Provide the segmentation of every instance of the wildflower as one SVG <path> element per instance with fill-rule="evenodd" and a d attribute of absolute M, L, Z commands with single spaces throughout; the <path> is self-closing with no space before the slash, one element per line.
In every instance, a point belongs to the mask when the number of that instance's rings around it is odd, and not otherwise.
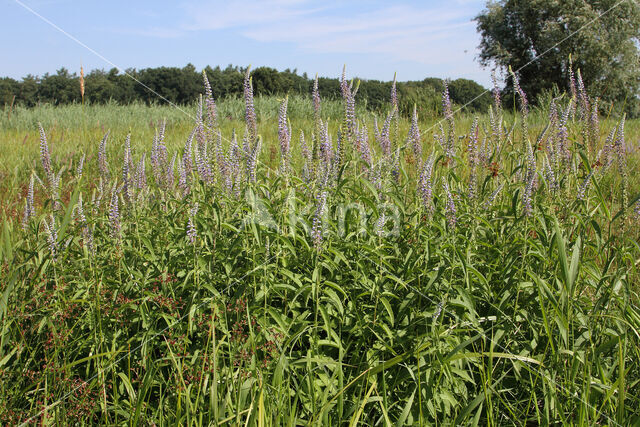
<path fill-rule="evenodd" d="M 197 235 L 197 232 L 194 221 L 199 206 L 196 202 L 189 212 L 189 217 L 187 227 L 187 236 L 191 244 L 195 244 L 196 239 Z"/>
<path fill-rule="evenodd" d="M 98 154 L 98 159 L 100 174 L 101 178 L 108 183 L 110 175 L 109 170 L 109 166 L 107 160 L 106 148 L 106 144 L 110 131 L 108 131 L 104 136 L 99 145 Z"/>
<path fill-rule="evenodd" d="M 23 216 L 22 226 L 23 230 L 27 229 L 30 218 L 35 217 L 34 194 L 34 176 L 32 172 L 25 202 L 25 208 Z"/>
<path fill-rule="evenodd" d="M 432 154 L 425 162 L 424 160 L 421 170 L 418 181 L 418 190 L 422 200 L 424 207 L 429 215 L 433 215 L 434 208 L 432 202 L 432 176 L 431 178 L 434 162 L 434 155 Z"/>
<path fill-rule="evenodd" d="M 86 154 L 83 153 L 82 157 L 80 159 L 76 169 L 76 176 L 79 181 L 82 177 L 83 173 L 83 168 Z"/>
<path fill-rule="evenodd" d="M 211 127 L 217 127 L 217 114 L 216 105 L 213 96 L 212 90 L 205 70 L 202 71 L 202 72 L 205 89 L 205 94 L 206 98 L 205 101 L 207 109 L 208 117 L 208 125 Z"/>
<path fill-rule="evenodd" d="M 397 95 L 396 78 L 396 73 L 394 73 L 394 78 L 392 83 L 391 92 L 391 100 L 392 108 L 394 111 L 398 111 L 398 99 Z"/>
<path fill-rule="evenodd" d="M 469 177 L 468 191 L 470 200 L 474 200 L 476 196 L 477 176 L 476 177 L 477 166 L 479 162 L 478 147 L 478 119 L 475 118 L 470 131 L 468 146 L 468 163 L 470 172 Z"/>
<path fill-rule="evenodd" d="M 311 172 L 312 154 L 307 145 L 305 139 L 304 135 L 304 131 L 300 130 L 300 140 L 301 152 L 304 163 L 303 164 L 302 173 L 302 177 L 305 182 L 309 182 L 311 177 Z"/>
<path fill-rule="evenodd" d="M 253 94 L 252 80 L 250 74 L 250 66 L 246 71 L 243 84 L 245 105 L 245 120 L 248 133 L 248 141 L 252 144 L 257 140 L 257 125 Z"/>
<path fill-rule="evenodd" d="M 247 171 L 249 182 L 256 182 L 256 170 L 257 166 L 258 158 L 261 148 L 261 138 L 258 138 L 255 146 L 248 157 L 247 167 Z"/>
<path fill-rule="evenodd" d="M 109 208 L 109 222 L 110 226 L 111 236 L 115 238 L 120 238 L 121 225 L 120 220 L 120 216 L 118 204 L 118 195 L 115 186 L 112 191 L 112 195 Z"/>
<path fill-rule="evenodd" d="M 290 150 L 291 131 L 287 119 L 287 113 L 288 95 L 282 102 L 279 110 L 278 123 L 278 134 L 281 152 L 281 171 L 286 174 L 288 170 L 288 166 Z"/>
<path fill-rule="evenodd" d="M 595 170 L 592 169 L 591 171 L 583 181 L 581 185 L 578 188 L 577 195 L 577 199 L 580 200 L 584 200 L 585 198 L 586 191 L 588 190 L 591 180 Z"/>
<path fill-rule="evenodd" d="M 456 208 L 454 202 L 453 197 L 450 191 L 449 186 L 446 180 L 443 180 L 443 186 L 447 200 L 445 210 L 446 217 L 450 228 L 455 228 L 457 221 L 456 212 Z"/>
<path fill-rule="evenodd" d="M 382 237 L 384 233 L 384 226 L 386 222 L 386 216 L 384 211 L 383 210 L 375 224 L 375 232 L 378 237 Z"/>
<path fill-rule="evenodd" d="M 316 119 L 316 123 L 319 120 L 320 116 L 321 100 L 318 88 L 318 75 L 316 74 L 313 85 L 312 94 L 313 103 L 314 109 L 314 114 Z"/>
<path fill-rule="evenodd" d="M 505 183 L 501 183 L 495 191 L 490 195 L 488 199 L 484 202 L 483 207 L 486 211 L 489 207 L 491 207 L 497 196 L 500 192 L 502 189 Z"/>
<path fill-rule="evenodd" d="M 326 208 L 327 192 L 323 191 L 316 196 L 316 208 L 312 222 L 312 229 L 311 233 L 314 244 L 315 250 L 320 251 L 322 247 L 324 230 L 323 217 Z"/>
<path fill-rule="evenodd" d="M 407 139 L 407 145 L 412 145 L 414 155 L 416 160 L 421 159 L 422 155 L 422 151 L 421 138 L 418 123 L 417 108 L 415 104 L 414 105 L 413 114 L 410 128 Z"/>
<path fill-rule="evenodd" d="M 57 232 L 55 224 L 55 219 L 52 214 L 49 215 L 51 220 L 49 225 L 46 220 L 43 222 L 47 238 L 48 244 L 52 260 L 55 263 L 57 259 L 57 238 L 58 240 Z"/>
<path fill-rule="evenodd" d="M 136 189 L 140 190 L 145 188 L 147 183 L 146 178 L 145 165 L 146 153 L 143 153 L 137 165 L 135 175 Z"/>
<path fill-rule="evenodd" d="M 455 128 L 455 123 L 452 108 L 450 97 L 449 96 L 448 83 L 446 80 L 442 83 L 444 84 L 444 89 L 442 95 L 442 105 L 444 116 L 449 128 L 445 147 L 445 154 L 448 159 L 451 160 L 454 154 Z"/>
<path fill-rule="evenodd" d="M 132 165 L 131 157 L 130 138 L 130 134 L 127 136 L 125 141 L 124 156 L 122 171 L 123 189 L 122 189 L 125 202 L 130 204 L 131 200 L 131 187 L 130 176 Z"/>
<path fill-rule="evenodd" d="M 47 140 L 46 135 L 43 128 L 41 124 L 39 124 L 40 138 L 40 152 L 41 162 L 47 178 L 50 184 L 53 180 L 54 173 L 52 167 L 50 154 Z"/>
<path fill-rule="evenodd" d="M 525 179 L 525 188 L 523 192 L 523 202 L 524 212 L 525 216 L 531 216 L 532 210 L 531 199 L 536 176 L 536 163 L 531 144 L 527 141 L 528 152 Z"/>

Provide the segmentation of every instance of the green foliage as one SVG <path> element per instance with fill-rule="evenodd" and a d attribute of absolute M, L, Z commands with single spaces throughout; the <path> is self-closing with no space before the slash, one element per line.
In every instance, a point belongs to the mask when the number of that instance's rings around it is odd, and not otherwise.
<path fill-rule="evenodd" d="M 107 72 L 103 70 L 94 70 L 85 75 L 85 102 L 97 104 L 116 102 L 120 104 L 166 102 L 181 105 L 193 102 L 201 92 L 201 74 L 190 64 L 183 68 L 171 67 L 148 68 L 140 70 L 129 69 L 123 74 L 114 68 Z M 54 75 L 39 77 L 27 76 L 21 82 L 10 78 L 0 79 L 0 105 L 6 109 L 15 104 L 31 107 L 45 103 L 60 105 L 82 102 L 79 77 L 63 68 Z M 279 71 L 268 67 L 259 67 L 252 71 L 252 81 L 255 95 L 265 96 L 293 94 L 307 96 L 311 93 L 313 81 L 305 74 L 299 75 L 296 70 Z M 431 78 L 416 82 L 402 82 L 398 84 L 398 92 L 407 100 L 401 107 L 401 113 L 409 118 L 415 102 L 423 111 L 437 114 L 443 87 L 441 80 Z M 229 66 L 224 69 L 204 67 L 211 84 L 213 95 L 218 100 L 242 96 L 243 75 L 247 68 Z M 465 79 L 458 79 L 451 82 L 451 95 L 453 102 L 462 105 L 472 102 L 467 108 L 473 111 L 486 112 L 490 103 L 488 95 L 475 100 L 484 90 L 479 84 Z M 362 80 L 357 103 L 377 112 L 383 111 L 389 101 L 391 83 L 372 80 Z M 341 98 L 339 80 L 334 78 L 319 78 L 319 92 L 323 99 L 336 100 Z M 140 81 L 142 85 L 135 82 L 131 77 Z"/>
<path fill-rule="evenodd" d="M 478 31 L 481 35 L 480 59 L 485 65 L 494 64 L 505 72 L 509 66 L 517 72 L 524 90 L 533 101 L 543 91 L 557 87 L 562 91 L 570 89 L 570 54 L 573 60 L 573 71 L 580 69 L 589 94 L 610 103 L 614 102 L 618 108 L 634 116 L 640 115 L 640 61 L 639 43 L 640 37 L 640 6 L 634 1 L 601 0 L 571 1 L 538 0 L 532 1 L 502 0 L 488 2 L 485 10 L 476 17 Z M 507 90 L 511 92 L 512 83 L 508 82 Z"/>
<path fill-rule="evenodd" d="M 9 217 L 0 226 L 0 423 L 14 425 L 21 423 L 135 425 L 327 425 L 368 423 L 389 425 L 470 424 L 480 425 L 629 424 L 640 418 L 640 322 L 637 261 L 640 255 L 637 208 L 637 155 L 626 155 L 623 122 L 602 121 L 593 145 L 583 138 L 598 126 L 580 114 L 560 124 L 553 114 L 569 110 L 571 104 L 558 102 L 553 108 L 530 111 L 529 116 L 503 115 L 498 107 L 491 116 L 454 118 L 451 152 L 437 122 L 420 125 L 418 140 L 424 154 L 419 156 L 404 144 L 409 127 L 403 119 L 388 128 L 388 142 L 374 132 L 373 117 L 366 109 L 355 109 L 357 132 L 340 137 L 344 159 L 335 159 L 344 105 L 323 100 L 318 124 L 314 122 L 314 106 L 307 98 L 289 97 L 288 122 L 292 136 L 304 131 L 307 151 L 294 137 L 290 168 L 283 169 L 278 154 L 284 127 L 277 122 L 279 99 L 265 96 L 253 102 L 259 126 L 257 172 L 251 174 L 251 147 L 236 145 L 231 137 L 247 107 L 237 98 L 218 104 L 218 117 L 233 116 L 215 127 L 196 126 L 191 145 L 165 141 L 175 128 L 153 125 L 151 153 L 147 139 L 132 138 L 132 154 L 124 149 L 122 129 L 114 129 L 103 150 L 88 151 L 83 172 L 78 171 L 79 151 L 57 162 L 56 151 L 64 148 L 49 136 L 41 140 L 44 163 L 32 162 L 36 196 L 24 223 Z M 138 105 L 124 112 L 166 113 Z M 393 116 L 389 105 L 376 119 L 379 124 Z M 102 112 L 97 105 L 90 112 L 117 115 L 114 105 Z M 321 137 L 313 135 L 326 121 L 333 123 Z M 133 170 L 146 153 L 146 169 Z M 54 115 L 73 108 L 38 111 Z M 18 118 L 29 117 L 33 110 L 20 111 Z M 616 127 L 613 141 L 605 138 Z M 434 165 L 427 178 L 425 165 Z"/>

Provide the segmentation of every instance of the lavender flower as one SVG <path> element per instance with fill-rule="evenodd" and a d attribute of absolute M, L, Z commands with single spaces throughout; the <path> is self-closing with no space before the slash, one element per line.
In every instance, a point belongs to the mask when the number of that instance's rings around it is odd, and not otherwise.
<path fill-rule="evenodd" d="M 536 163 L 531 145 L 528 140 L 527 143 L 528 152 L 527 159 L 527 165 L 525 177 L 525 188 L 523 192 L 523 198 L 524 216 L 531 216 L 532 212 L 532 206 L 531 201 L 536 174 Z"/>
<path fill-rule="evenodd" d="M 135 176 L 136 188 L 139 190 L 145 189 L 147 184 L 146 175 L 146 164 L 145 166 L 146 153 L 143 154 L 138 163 L 136 169 Z"/>
<path fill-rule="evenodd" d="M 76 169 L 76 176 L 79 181 L 82 177 L 83 173 L 83 168 L 86 155 L 86 154 L 83 153 L 83 154 L 79 161 L 78 165 Z"/>
<path fill-rule="evenodd" d="M 410 128 L 407 139 L 407 145 L 412 145 L 414 155 L 417 160 L 421 159 L 422 155 L 421 135 L 419 130 L 418 123 L 417 109 L 415 103 L 414 105 L 413 114 Z"/>
<path fill-rule="evenodd" d="M 304 163 L 303 162 L 302 175 L 303 180 L 306 184 L 311 180 L 311 172 L 312 154 L 307 145 L 305 139 L 303 131 L 301 129 L 300 134 L 300 140 L 301 152 Z"/>
<path fill-rule="evenodd" d="M 478 118 L 475 118 L 470 131 L 468 146 L 468 155 L 469 177 L 468 192 L 470 200 L 475 200 L 476 196 L 477 178 L 477 165 L 479 164 L 478 145 Z"/>
<path fill-rule="evenodd" d="M 501 183 L 495 191 L 490 195 L 488 199 L 484 202 L 483 207 L 486 211 L 489 207 L 491 207 L 497 196 L 500 192 L 504 186 L 504 183 Z"/>
<path fill-rule="evenodd" d="M 256 143 L 248 158 L 248 165 L 247 170 L 249 181 L 255 183 L 256 181 L 256 170 L 257 166 L 258 158 L 261 148 L 261 138 L 258 138 Z"/>
<path fill-rule="evenodd" d="M 577 199 L 579 200 L 583 200 L 585 199 L 585 195 L 589 187 L 594 172 L 593 168 L 591 171 L 583 181 L 581 185 L 578 187 L 577 194 Z"/>
<path fill-rule="evenodd" d="M 356 124 L 355 105 L 355 93 L 357 89 L 354 91 L 352 87 L 353 83 L 352 81 L 349 85 L 346 80 L 346 67 L 344 67 L 341 79 L 341 89 L 344 107 L 344 114 L 342 126 L 341 128 L 343 133 L 342 135 L 347 141 L 351 141 L 355 133 Z M 341 159 L 344 153 L 339 149 L 339 155 Z"/>
<path fill-rule="evenodd" d="M 547 182 L 548 188 L 551 193 L 555 192 L 558 188 L 558 183 L 548 155 L 545 155 L 543 163 L 545 178 Z"/>
<path fill-rule="evenodd" d="M 131 176 L 132 162 L 131 158 L 130 137 L 130 133 L 126 138 L 125 143 L 123 164 L 122 168 L 122 172 L 123 188 L 122 188 L 124 199 L 126 203 L 131 203 Z"/>
<path fill-rule="evenodd" d="M 187 236 L 191 244 L 195 244 L 196 239 L 197 235 L 197 232 L 194 221 L 199 206 L 196 202 L 189 212 L 189 217 L 187 227 Z"/>
<path fill-rule="evenodd" d="M 394 78 L 392 83 L 391 92 L 391 100 L 392 108 L 394 111 L 398 111 L 398 101 L 396 83 L 396 73 L 394 73 Z"/>
<path fill-rule="evenodd" d="M 257 140 L 257 123 L 254 103 L 252 81 L 250 74 L 250 66 L 246 71 L 243 85 L 244 89 L 245 111 L 245 119 L 248 132 L 248 141 L 252 144 Z"/>
<path fill-rule="evenodd" d="M 317 122 L 320 118 L 321 99 L 320 96 L 318 88 L 318 75 L 316 74 L 313 85 L 312 95 L 314 110 L 314 114 L 316 121 Z"/>
<path fill-rule="evenodd" d="M 98 159 L 100 174 L 101 178 L 106 182 L 108 182 L 110 177 L 109 166 L 107 160 L 106 148 L 106 144 L 110 131 L 108 131 L 104 136 L 99 145 L 98 154 Z"/>
<path fill-rule="evenodd" d="M 371 152 L 368 141 L 368 134 L 367 129 L 364 124 L 358 135 L 357 141 L 358 141 L 357 145 L 362 159 L 365 163 L 367 172 L 371 169 L 373 163 L 372 159 Z"/>
<path fill-rule="evenodd" d="M 328 128 L 328 123 L 323 124 L 321 120 L 320 127 L 321 125 L 320 146 L 320 157 L 326 167 L 330 164 L 333 157 L 333 149 L 331 139 Z"/>
<path fill-rule="evenodd" d="M 56 176 L 53 170 L 48 144 L 44 130 L 41 125 L 39 125 L 40 137 L 40 143 L 41 161 L 47 180 L 46 188 L 50 197 L 53 202 L 53 210 L 59 210 L 60 206 L 58 191 L 59 183 L 62 170 L 60 170 L 60 174 Z"/>
<path fill-rule="evenodd" d="M 34 194 L 34 176 L 32 172 L 30 179 L 27 195 L 25 202 L 25 208 L 23 216 L 22 226 L 23 230 L 27 229 L 30 218 L 35 217 Z"/>
<path fill-rule="evenodd" d="M 51 222 L 49 225 L 46 220 L 43 222 L 46 234 L 47 234 L 47 239 L 52 261 L 55 263 L 57 259 L 57 252 L 58 246 L 57 242 L 58 238 L 55 223 L 55 219 L 51 213 L 50 215 Z"/>
<path fill-rule="evenodd" d="M 289 162 L 291 132 L 287 119 L 287 113 L 288 95 L 283 101 L 279 109 L 278 124 L 278 134 L 281 152 L 281 171 L 286 174 L 288 172 Z"/>
<path fill-rule="evenodd" d="M 393 111 L 388 114 L 379 135 L 378 142 L 381 149 L 383 153 L 385 158 L 389 158 L 391 155 L 391 142 L 390 138 L 391 122 L 394 115 Z"/>
<path fill-rule="evenodd" d="M 40 140 L 40 152 L 41 162 L 47 178 L 50 184 L 53 180 L 54 173 L 52 167 L 50 154 L 47 140 L 45 132 L 41 124 L 39 124 Z"/>
<path fill-rule="evenodd" d="M 112 194 L 109 209 L 109 218 L 110 232 L 112 237 L 119 239 L 120 237 L 121 225 L 120 220 L 120 216 L 118 204 L 118 195 L 115 186 L 112 190 Z"/>
<path fill-rule="evenodd" d="M 499 114 L 502 108 L 501 97 L 501 93 L 495 73 L 492 72 L 492 76 L 493 87 L 492 91 L 494 102 L 494 106 L 496 114 Z"/>
<path fill-rule="evenodd" d="M 375 232 L 378 237 L 382 237 L 385 231 L 384 227 L 386 223 L 387 219 L 384 210 L 383 210 L 379 216 L 375 224 Z"/>
<path fill-rule="evenodd" d="M 324 229 L 323 217 L 326 208 L 327 192 L 323 191 L 316 196 L 316 208 L 312 222 L 312 228 L 311 232 L 315 250 L 320 251 L 322 248 Z"/>
<path fill-rule="evenodd" d="M 449 92 L 448 87 L 448 82 L 443 80 L 444 89 L 442 95 L 442 104 L 444 116 L 449 128 L 445 148 L 445 154 L 450 161 L 453 157 L 455 148 L 454 144 L 455 140 L 455 124 Z"/>
<path fill-rule="evenodd" d="M 453 197 L 450 191 L 449 186 L 446 180 L 443 180 L 443 187 L 447 200 L 445 210 L 446 217 L 450 228 L 455 228 L 457 221 L 456 212 L 456 208 L 454 202 Z"/>
<path fill-rule="evenodd" d="M 423 205 L 427 212 L 430 217 L 433 214 L 434 208 L 432 201 L 432 174 L 434 163 L 434 155 L 432 154 L 428 159 L 424 161 L 421 170 L 418 181 L 418 192 L 421 197 Z"/>
<path fill-rule="evenodd" d="M 521 106 L 520 104 L 521 111 L 524 116 L 527 116 L 529 111 L 528 108 L 528 101 L 525 93 L 522 89 L 519 83 L 519 80 L 513 70 L 509 66 L 509 73 L 511 74 L 513 83 L 514 90 L 518 93 L 520 100 Z"/>
<path fill-rule="evenodd" d="M 575 75 L 573 70 L 572 57 L 573 56 L 569 55 L 569 86 L 572 100 L 577 101 L 577 93 L 576 86 Z M 575 101 L 571 110 L 572 114 L 575 112 Z"/>
<path fill-rule="evenodd" d="M 176 158 L 177 158 L 177 150 L 173 155 L 171 162 L 167 163 L 167 167 L 165 171 L 165 176 L 164 181 L 167 189 L 169 189 L 173 188 L 174 183 L 175 179 L 175 174 L 174 174 Z"/>
<path fill-rule="evenodd" d="M 578 90 L 579 98 L 581 102 L 581 107 L 580 118 L 583 123 L 585 123 L 587 119 L 590 109 L 588 96 L 583 82 L 580 70 L 579 68 L 577 72 L 578 80 Z"/>
<path fill-rule="evenodd" d="M 205 89 L 205 93 L 206 97 L 205 101 L 207 109 L 208 117 L 208 123 L 209 127 L 217 127 L 217 111 L 215 102 L 213 96 L 212 90 L 205 70 L 202 71 L 202 72 Z"/>

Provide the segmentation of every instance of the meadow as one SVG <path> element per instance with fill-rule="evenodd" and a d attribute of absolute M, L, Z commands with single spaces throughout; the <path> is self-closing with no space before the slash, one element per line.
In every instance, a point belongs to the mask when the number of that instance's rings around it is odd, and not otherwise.
<path fill-rule="evenodd" d="M 259 425 L 595 425 L 629 425 L 640 422 L 639 194 L 638 157 L 639 122 L 611 116 L 577 84 L 576 91 L 533 108 L 519 90 L 518 112 L 506 111 L 498 90 L 490 112 L 476 117 L 451 104 L 445 85 L 441 118 L 418 107 L 411 118 L 399 116 L 397 95 L 392 89 L 387 110 L 371 112 L 357 104 L 357 82 L 341 81 L 341 101 L 323 101 L 315 90 L 309 97 L 255 97 L 247 71 L 243 97 L 216 102 L 205 78 L 202 98 L 190 106 L 80 105 L 12 109 L 0 117 L 2 227 L 0 236 L 0 424 Z"/>

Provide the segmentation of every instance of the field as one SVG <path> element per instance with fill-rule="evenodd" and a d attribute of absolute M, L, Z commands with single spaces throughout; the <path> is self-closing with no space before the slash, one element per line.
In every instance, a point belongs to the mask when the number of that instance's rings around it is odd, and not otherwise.
<path fill-rule="evenodd" d="M 442 118 L 399 117 L 393 92 L 387 110 L 375 113 L 356 106 L 355 86 L 342 82 L 342 101 L 324 101 L 318 97 L 254 98 L 247 74 L 244 98 L 215 102 L 204 89 L 204 99 L 188 107 L 96 105 L 11 109 L 0 118 L 2 227 L 0 241 L 0 424 L 263 425 L 520 425 L 577 424 L 629 425 L 640 422 L 640 279 L 639 122 L 606 115 L 584 92 L 554 100 L 553 104 L 530 109 L 521 95 L 519 113 L 507 112 L 498 101 L 489 114 L 476 117 L 452 105 L 444 92 Z"/>

